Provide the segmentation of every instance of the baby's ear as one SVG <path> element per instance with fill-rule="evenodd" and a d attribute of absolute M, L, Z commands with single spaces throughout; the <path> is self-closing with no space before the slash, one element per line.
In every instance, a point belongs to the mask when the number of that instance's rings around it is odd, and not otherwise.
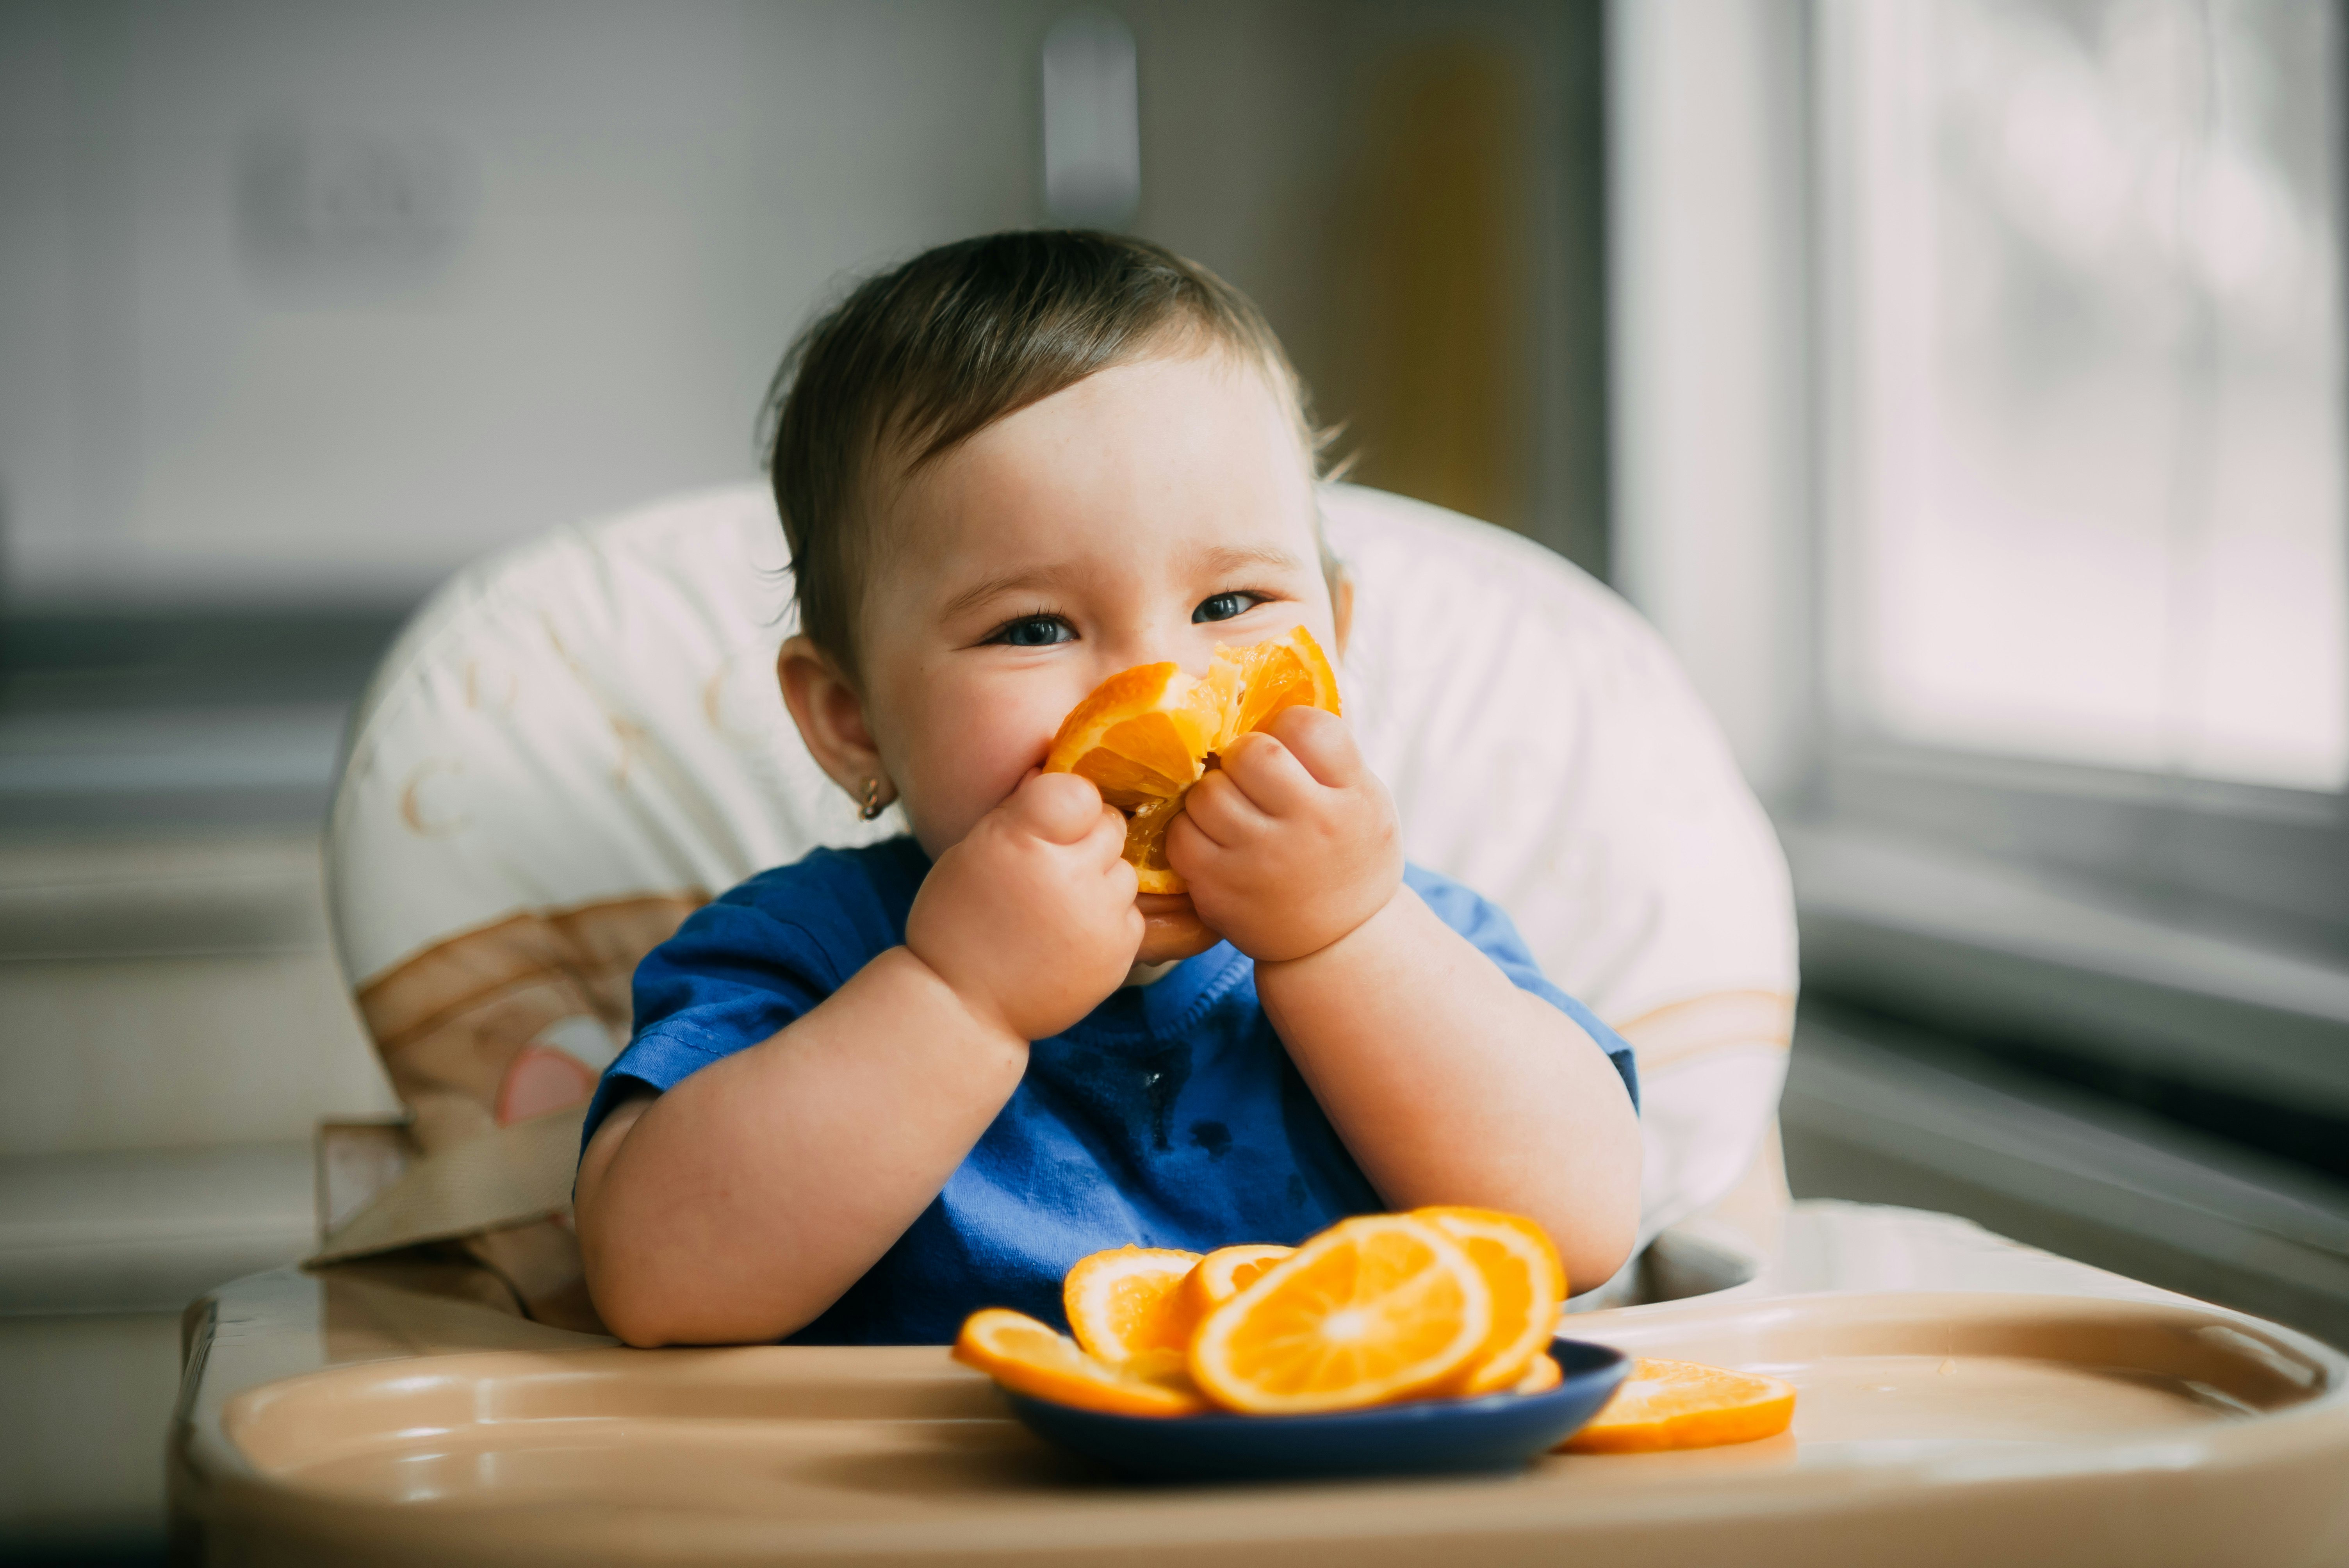
<path fill-rule="evenodd" d="M 1335 646 L 1332 651 L 1336 658 L 1342 661 L 1349 641 L 1355 600 L 1355 582 L 1351 572 L 1343 563 L 1332 562 L 1328 579 L 1332 603 Z"/>
<path fill-rule="evenodd" d="M 864 717 L 861 695 L 831 657 L 804 634 L 788 637 L 778 654 L 777 669 L 781 694 L 807 748 L 823 771 L 860 804 L 874 779 L 881 781 L 883 796 L 893 795 Z"/>

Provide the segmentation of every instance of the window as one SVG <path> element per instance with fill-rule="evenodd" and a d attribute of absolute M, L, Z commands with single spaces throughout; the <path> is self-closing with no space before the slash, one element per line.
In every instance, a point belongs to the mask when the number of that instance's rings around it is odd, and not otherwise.
<path fill-rule="evenodd" d="M 2149 882 L 2343 920 L 2335 804 L 2349 778 L 2349 482 L 2345 482 L 2338 11 L 2313 0 L 1844 0 L 1816 12 L 1826 543 L 1826 669 L 1837 803 Z"/>
<path fill-rule="evenodd" d="M 1828 303 L 1848 334 L 1851 438 L 1867 457 L 1848 515 L 1849 715 L 1885 735 L 1924 744 L 2330 791 L 2349 779 L 2349 618 L 2344 607 L 2341 282 L 2335 225 L 2340 173 L 2328 104 L 2333 10 L 2326 5 L 1933 0 L 1840 8 L 1835 30 L 1849 67 L 1843 199 L 1849 293 Z"/>

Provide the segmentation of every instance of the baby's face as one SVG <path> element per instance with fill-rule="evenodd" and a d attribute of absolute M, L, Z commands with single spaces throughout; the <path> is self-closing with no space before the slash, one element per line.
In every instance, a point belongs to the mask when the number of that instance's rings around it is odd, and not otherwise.
<path fill-rule="evenodd" d="M 957 841 L 1041 762 L 1064 715 L 1107 676 L 1139 664 L 1170 660 L 1198 675 L 1218 642 L 1241 646 L 1303 624 L 1325 646 L 1337 647 L 1330 593 L 1319 561 L 1314 487 L 1288 411 L 1263 372 L 1227 355 L 1214 353 L 1112 366 L 996 423 L 895 488 L 883 510 L 859 623 L 865 721 L 922 845 L 933 857 Z"/>

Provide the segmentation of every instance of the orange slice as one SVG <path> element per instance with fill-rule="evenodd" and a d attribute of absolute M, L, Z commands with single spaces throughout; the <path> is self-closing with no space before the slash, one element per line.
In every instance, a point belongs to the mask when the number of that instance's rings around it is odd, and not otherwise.
<path fill-rule="evenodd" d="M 1544 1354 L 1536 1357 L 1528 1365 L 1524 1373 L 1509 1392 L 1518 1395 L 1532 1395 L 1547 1392 L 1558 1387 L 1563 1380 L 1563 1371 L 1558 1362 L 1551 1355 Z"/>
<path fill-rule="evenodd" d="M 1408 1215 L 1384 1214 L 1347 1219 L 1307 1242 L 1207 1315 L 1190 1346 L 1189 1367 L 1199 1388 L 1220 1406 L 1252 1413 L 1288 1414 L 1355 1408 L 1437 1390 L 1478 1355 L 1491 1328 L 1490 1287 L 1463 1248 L 1433 1224 Z"/>
<path fill-rule="evenodd" d="M 1109 802 L 1130 813 L 1154 800 L 1176 797 L 1201 775 L 1203 756 L 1213 748 L 1224 724 L 1222 696 L 1170 662 L 1135 666 L 1111 676 L 1079 703 L 1065 718 L 1047 757 L 1046 772 L 1072 771 L 1094 782 Z"/>
<path fill-rule="evenodd" d="M 1064 720 L 1046 757 L 1045 772 L 1073 772 L 1092 781 L 1107 801 L 1127 815 L 1129 833 L 1123 857 L 1136 868 L 1141 892 L 1182 892 L 1186 885 L 1164 858 L 1164 838 L 1190 788 L 1204 775 L 1211 757 L 1289 707 L 1307 705 L 1340 712 L 1335 672 L 1305 626 L 1282 636 L 1237 650 L 1217 645 L 1206 676 L 1191 678 L 1172 662 L 1136 666 L 1112 676 L 1077 704 Z"/>
<path fill-rule="evenodd" d="M 1226 727 L 1217 738 L 1217 749 L 1260 727 L 1283 710 L 1293 706 L 1316 706 L 1334 714 L 1341 711 L 1335 673 L 1318 645 L 1303 626 L 1298 626 L 1285 637 L 1265 641 L 1234 652 L 1219 647 L 1217 656 L 1230 654 L 1240 676 L 1232 704 L 1226 710 Z"/>
<path fill-rule="evenodd" d="M 1294 1247 L 1268 1244 L 1242 1244 L 1219 1249 L 1207 1254 L 1186 1274 L 1178 1288 L 1174 1312 L 1185 1336 L 1185 1345 L 1210 1312 L 1235 1295 L 1274 1264 L 1294 1253 Z"/>
<path fill-rule="evenodd" d="M 1184 1351 L 1195 1318 L 1179 1310 L 1178 1287 L 1201 1259 L 1197 1253 L 1127 1247 L 1092 1253 L 1073 1265 L 1064 1278 L 1064 1308 L 1077 1343 L 1089 1354 L 1109 1362 L 1122 1362 L 1143 1350 Z"/>
<path fill-rule="evenodd" d="M 1473 1397 L 1506 1388 L 1516 1382 L 1552 1338 L 1566 1285 L 1560 1257 L 1543 1228 L 1529 1219 L 1500 1212 L 1465 1207 L 1432 1207 L 1413 1211 L 1416 1216 L 1438 1226 L 1462 1245 L 1485 1277 L 1493 1296 L 1493 1320 L 1485 1342 L 1461 1378 L 1455 1392 Z"/>
<path fill-rule="evenodd" d="M 954 1358 L 989 1376 L 1005 1387 L 1032 1397 L 1078 1408 L 1114 1414 L 1174 1417 L 1195 1413 L 1206 1407 L 1176 1355 L 1164 1351 L 1143 1354 L 1123 1364 L 1110 1364 L 1086 1353 L 1072 1340 L 1022 1313 L 990 1307 L 974 1314 L 965 1322 L 951 1352 Z"/>
<path fill-rule="evenodd" d="M 1268 1244 L 1244 1244 L 1221 1248 L 1206 1255 L 1181 1283 L 1179 1310 L 1193 1331 L 1211 1311 L 1234 1296 L 1278 1261 L 1293 1254 L 1295 1248 Z"/>
<path fill-rule="evenodd" d="M 1630 1375 L 1596 1418 L 1560 1447 L 1566 1451 L 1588 1453 L 1648 1451 L 1735 1444 L 1775 1436 L 1790 1426 L 1795 1400 L 1795 1388 L 1779 1379 L 1683 1361 L 1638 1358 Z"/>

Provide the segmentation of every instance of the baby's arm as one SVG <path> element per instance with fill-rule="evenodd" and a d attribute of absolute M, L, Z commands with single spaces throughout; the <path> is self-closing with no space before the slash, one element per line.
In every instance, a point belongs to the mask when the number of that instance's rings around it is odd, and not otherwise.
<path fill-rule="evenodd" d="M 1518 986 L 1404 885 L 1394 809 L 1340 719 L 1301 707 L 1278 717 L 1266 736 L 1243 741 L 1194 792 L 1168 841 L 1169 858 L 1190 882 L 1201 918 L 1256 960 L 1259 997 L 1297 1066 L 1365 1173 L 1389 1204 L 1468 1203 L 1523 1213 L 1540 1221 L 1558 1245 L 1574 1288 L 1595 1287 L 1622 1266 L 1636 1238 L 1641 1152 L 1635 1111 L 1612 1062 L 1565 1013 Z"/>
<path fill-rule="evenodd" d="M 1574 1288 L 1590 1288 L 1611 1277 L 1629 1256 L 1637 1231 L 1641 1150 L 1636 1116 L 1616 1067 L 1566 1013 L 1516 984 L 1404 886 L 1371 919 L 1330 946 L 1297 959 L 1257 965 L 1257 985 L 1268 1014 L 1314 1093 L 1373 1184 L 1393 1206 L 1460 1202 L 1526 1214 L 1541 1221 L 1557 1244 Z"/>
<path fill-rule="evenodd" d="M 1031 1041 L 1072 1026 L 1124 979 L 1142 935 L 1132 868 L 1120 860 L 1124 821 L 1082 779 L 1035 777 L 937 861 L 916 899 L 903 945 L 879 954 L 823 1003 L 771 1038 L 694 1073 L 662 1096 L 625 1103 L 597 1130 L 582 1160 L 575 1198 L 578 1228 L 591 1294 L 607 1326 L 631 1345 L 775 1339 L 810 1323 L 870 1267 L 929 1204 L 1018 1086 Z"/>

